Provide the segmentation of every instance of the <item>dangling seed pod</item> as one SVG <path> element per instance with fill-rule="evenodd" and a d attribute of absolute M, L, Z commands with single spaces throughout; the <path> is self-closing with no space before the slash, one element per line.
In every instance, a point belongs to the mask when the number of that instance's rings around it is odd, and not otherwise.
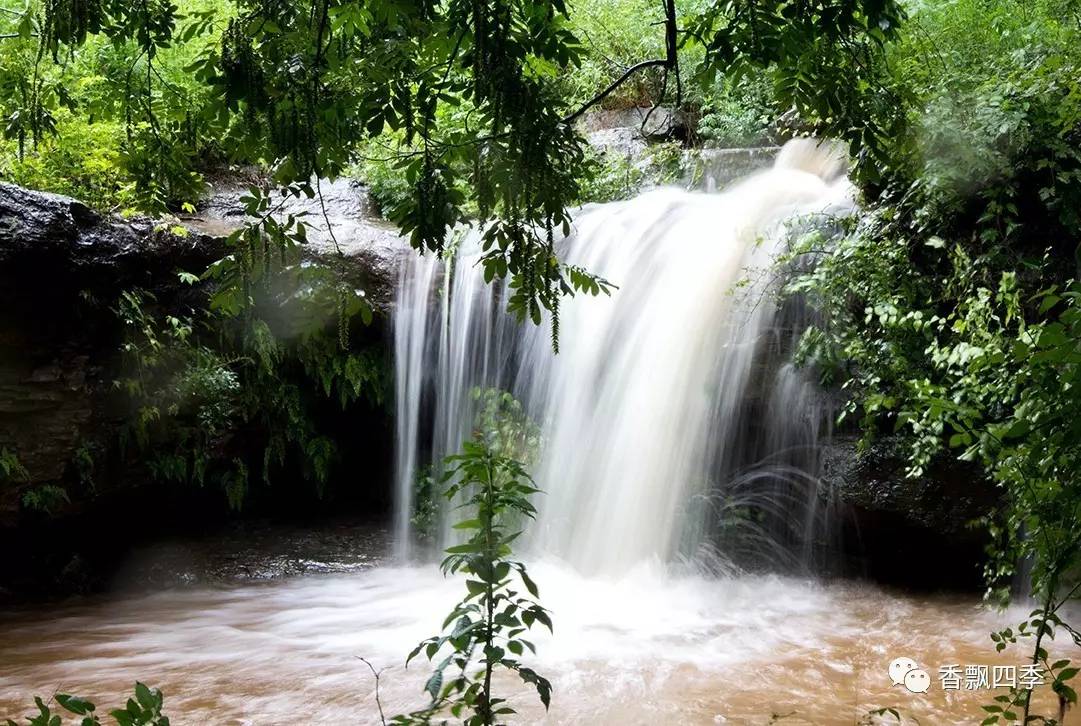
<path fill-rule="evenodd" d="M 255 53 L 245 22 L 233 17 L 222 35 L 220 64 L 227 100 L 231 103 L 245 101 L 256 109 L 265 105 L 265 80 L 262 67 Z"/>
<path fill-rule="evenodd" d="M 55 62 L 58 60 L 58 52 L 61 44 L 71 46 L 81 45 L 86 40 L 87 35 L 100 32 L 105 19 L 105 12 L 100 0 L 46 0 L 45 4 L 41 37 L 42 46 L 50 52 Z"/>
<path fill-rule="evenodd" d="M 560 292 L 558 287 L 555 283 L 558 272 L 558 262 L 554 254 L 553 218 L 550 212 L 546 217 L 546 251 L 544 289 L 547 305 L 551 313 L 551 342 L 554 353 L 559 354 L 559 322 Z"/>
<path fill-rule="evenodd" d="M 349 292 L 344 285 L 340 285 L 337 290 L 338 294 L 338 332 L 339 344 L 342 350 L 347 350 L 349 346 L 349 334 L 347 308 Z"/>

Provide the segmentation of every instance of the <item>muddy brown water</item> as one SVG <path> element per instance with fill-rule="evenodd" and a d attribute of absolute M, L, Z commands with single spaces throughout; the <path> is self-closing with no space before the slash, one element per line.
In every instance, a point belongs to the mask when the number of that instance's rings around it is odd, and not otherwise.
<path fill-rule="evenodd" d="M 513 723 L 578 724 L 855 724 L 875 708 L 895 707 L 909 723 L 978 724 L 985 715 L 981 708 L 1005 688 L 943 689 L 939 669 L 944 666 L 1021 666 L 1026 654 L 1017 648 L 996 654 L 988 637 L 990 630 L 1023 618 L 1028 608 L 991 612 L 971 596 L 916 596 L 856 583 L 819 584 L 808 580 L 761 576 L 714 578 L 668 575 L 646 566 L 619 578 L 585 578 L 558 562 L 534 562 L 531 568 L 555 621 L 555 635 L 537 635 L 539 654 L 531 664 L 553 681 L 554 695 L 549 713 L 509 678 L 498 683 L 521 713 Z M 382 669 L 380 695 L 387 716 L 423 706 L 426 662 L 404 667 L 404 657 L 415 643 L 434 632 L 461 589 L 459 581 L 445 580 L 434 566 L 398 567 L 381 563 L 383 555 L 332 557 L 319 564 L 302 555 L 274 554 L 311 564 L 274 577 L 184 586 L 159 586 L 152 594 L 124 593 L 0 614 L 0 718 L 30 714 L 33 695 L 67 691 L 92 698 L 102 711 L 124 701 L 136 679 L 161 688 L 173 724 L 378 724 L 373 677 L 359 655 Z M 911 658 L 930 674 L 931 688 L 921 695 L 891 683 L 887 665 L 899 656 Z M 1058 708 L 1047 686 L 1037 689 L 1037 701 L 1044 712 Z M 168 548 L 152 553 L 160 567 L 176 567 Z M 1074 658 L 1077 648 L 1058 643 L 1054 654 Z M 272 538 L 280 550 L 290 538 Z"/>

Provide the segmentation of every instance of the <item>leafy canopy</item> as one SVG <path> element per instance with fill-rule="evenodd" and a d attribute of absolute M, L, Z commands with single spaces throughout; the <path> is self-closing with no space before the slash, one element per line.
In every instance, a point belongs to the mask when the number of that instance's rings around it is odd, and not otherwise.
<path fill-rule="evenodd" d="M 664 50 L 658 57 L 638 59 L 599 94 L 582 102 L 582 91 L 568 90 L 564 77 L 583 62 L 583 44 L 571 31 L 571 9 L 561 0 L 300 0 L 239 0 L 235 3 L 185 3 L 183 10 L 170 0 L 132 4 L 110 0 L 46 0 L 2 19 L 12 28 L 10 41 L 32 54 L 20 56 L 23 74 L 12 71 L 4 101 L 9 137 L 35 142 L 57 130 L 57 109 L 76 110 L 71 77 L 45 74 L 43 64 L 79 64 L 81 49 L 94 47 L 120 61 L 106 76 L 110 86 L 100 102 L 81 110 L 121 121 L 126 136 L 121 160 L 143 208 L 159 209 L 194 200 L 200 187 L 199 162 L 209 154 L 266 162 L 287 193 L 316 194 L 311 178 L 339 176 L 379 139 L 409 189 L 388 212 L 420 251 L 441 251 L 450 229 L 474 216 L 483 232 L 483 263 L 488 278 L 511 277 L 510 310 L 537 321 L 546 307 L 558 327 L 558 298 L 563 294 L 606 289 L 607 284 L 585 273 L 573 274 L 556 258 L 555 238 L 570 231 L 569 207 L 581 196 L 580 183 L 590 159 L 573 123 L 581 113 L 648 69 L 661 70 L 664 89 L 672 71 L 678 97 L 691 74 L 680 72 L 680 46 L 705 75 L 772 67 L 783 104 L 795 104 L 808 123 L 856 140 L 847 105 L 867 89 L 868 61 L 896 31 L 900 5 L 889 0 L 751 1 L 695 4 L 680 14 L 673 0 L 657 0 L 665 21 L 655 31 Z M 175 58 L 187 61 L 178 74 Z"/>

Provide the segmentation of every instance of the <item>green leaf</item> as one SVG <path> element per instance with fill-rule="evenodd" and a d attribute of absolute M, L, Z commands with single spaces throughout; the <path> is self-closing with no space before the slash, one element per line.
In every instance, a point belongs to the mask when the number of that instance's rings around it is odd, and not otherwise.
<path fill-rule="evenodd" d="M 438 697 L 443 684 L 443 671 L 440 669 L 436 669 L 426 682 L 424 689 L 430 696 L 434 702 Z"/>
<path fill-rule="evenodd" d="M 479 544 L 469 543 L 450 547 L 444 550 L 448 554 L 467 554 L 480 552 L 482 548 Z"/>
<path fill-rule="evenodd" d="M 118 726 L 135 726 L 135 719 L 125 710 L 117 709 L 110 712 L 110 716 L 117 721 Z"/>
<path fill-rule="evenodd" d="M 89 701 L 78 697 L 60 693 L 57 693 L 55 697 L 58 703 L 66 710 L 77 715 L 85 715 L 95 710 L 95 705 Z"/>
<path fill-rule="evenodd" d="M 1077 694 L 1075 690 L 1061 681 L 1057 681 L 1052 685 L 1053 690 L 1069 703 L 1077 703 Z"/>
<path fill-rule="evenodd" d="M 524 566 L 519 567 L 519 573 L 523 583 L 531 595 L 535 598 L 539 597 L 539 589 L 533 580 L 528 575 Z"/>

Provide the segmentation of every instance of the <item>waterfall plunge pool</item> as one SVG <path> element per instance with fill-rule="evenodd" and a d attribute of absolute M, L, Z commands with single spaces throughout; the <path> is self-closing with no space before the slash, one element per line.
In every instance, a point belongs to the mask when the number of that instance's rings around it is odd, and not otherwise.
<path fill-rule="evenodd" d="M 923 724 L 967 724 L 981 721 L 981 706 L 1006 689 L 943 690 L 937 669 L 948 664 L 1020 666 L 1025 654 L 1016 649 L 995 654 L 987 633 L 1024 617 L 1024 607 L 1001 614 L 982 608 L 975 596 L 915 596 L 852 582 L 823 583 L 775 576 L 706 577 L 669 575 L 645 565 L 618 578 L 582 577 L 560 562 L 536 561 L 530 567 L 554 619 L 555 635 L 537 634 L 538 655 L 531 663 L 553 682 L 552 710 L 546 715 L 534 696 L 509 680 L 501 685 L 521 714 L 516 723 L 577 724 L 767 724 L 855 724 L 871 709 L 892 706 Z M 117 595 L 0 616 L 0 715 L 13 718 L 32 711 L 32 695 L 66 692 L 87 696 L 103 709 L 126 700 L 136 679 L 161 688 L 173 724 L 379 724 L 372 676 L 358 655 L 382 669 L 381 698 L 387 716 L 423 706 L 428 664 L 422 657 L 405 669 L 405 656 L 419 640 L 437 631 L 444 615 L 463 591 L 460 580 L 443 578 L 434 565 L 410 567 L 379 566 L 351 573 L 302 576 L 264 582 L 168 589 L 147 595 Z M 916 695 L 890 683 L 887 664 L 901 655 L 912 658 L 931 675 L 931 689 Z M 1045 686 L 1039 700 L 1051 712 L 1053 697 Z"/>

